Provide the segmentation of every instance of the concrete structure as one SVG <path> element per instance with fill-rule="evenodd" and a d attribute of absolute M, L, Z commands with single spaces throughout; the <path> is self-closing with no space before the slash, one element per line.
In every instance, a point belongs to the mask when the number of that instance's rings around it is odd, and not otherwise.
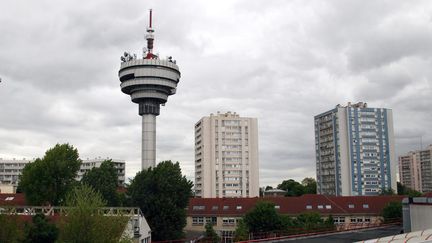
<path fill-rule="evenodd" d="M 136 55 L 132 55 L 126 52 L 121 58 L 122 61 L 119 73 L 119 78 L 121 82 L 121 88 L 122 92 L 131 96 L 132 102 L 139 104 L 139 115 L 142 116 L 142 169 L 146 169 L 150 167 L 154 167 L 156 162 L 156 118 L 160 113 L 160 105 L 165 105 L 169 95 L 175 94 L 177 85 L 180 78 L 180 72 L 175 60 L 169 57 L 165 60 L 160 59 L 157 55 L 153 54 L 153 42 L 154 38 L 153 34 L 151 9 L 150 12 L 150 22 L 146 37 L 147 41 L 147 52 L 144 53 L 142 59 L 137 59 Z"/>
<path fill-rule="evenodd" d="M 284 190 L 279 189 L 275 188 L 276 189 L 270 189 L 263 192 L 263 197 L 283 197 L 285 196 L 287 192 Z"/>
<path fill-rule="evenodd" d="M 402 202 L 403 220 L 404 229 L 405 233 L 416 231 L 424 230 L 432 228 L 432 197 L 431 192 L 424 197 L 404 198 Z"/>
<path fill-rule="evenodd" d="M 0 185 L 12 185 L 16 187 L 19 181 L 19 177 L 26 164 L 33 162 L 36 159 L 29 160 L 25 159 L 19 160 L 14 159 L 10 160 L 0 158 Z M 100 167 L 101 163 L 106 160 L 109 160 L 109 158 L 104 159 L 100 157 L 93 159 L 86 158 L 88 159 L 83 160 L 80 169 L 77 174 L 77 180 L 81 180 L 84 173 L 90 170 L 95 167 L 97 168 Z M 124 185 L 125 181 L 125 160 L 112 159 L 113 164 L 117 171 L 118 175 L 118 181 L 119 185 Z"/>
<path fill-rule="evenodd" d="M 258 153 L 258 137 L 257 118 L 252 118 L 240 117 L 238 114 L 229 112 L 222 114 L 218 112 L 215 116 L 212 114 L 199 120 L 195 125 L 195 192 L 197 197 L 209 198 L 214 197 L 259 197 L 259 176 Z"/>
<path fill-rule="evenodd" d="M 408 152 L 407 155 L 399 156 L 399 172 L 400 182 L 408 188 L 422 192 L 432 192 L 432 145 L 429 145 L 429 147 L 425 149 L 414 151 Z"/>
<path fill-rule="evenodd" d="M 409 242 L 422 243 L 432 243 L 432 229 L 428 229 L 424 230 L 412 232 L 394 235 L 387 236 L 379 238 L 359 241 L 355 242 L 358 243 L 365 243 L 363 242 L 372 243 L 376 243 L 380 242 L 385 243 L 391 242 L 392 243 L 405 243 Z"/>
<path fill-rule="evenodd" d="M 356 104 L 349 103 L 345 106 L 336 105 L 336 108 L 315 116 L 315 142 L 316 158 L 317 194 L 348 196 L 355 195 L 378 195 L 382 190 L 391 188 L 396 191 L 396 158 L 394 148 L 394 139 L 392 110 L 383 108 L 369 108 L 363 101 Z"/>
<path fill-rule="evenodd" d="M 269 201 L 275 204 L 275 208 L 280 214 L 289 216 L 294 218 L 303 213 L 312 212 L 317 212 L 324 218 L 332 216 L 336 225 L 337 230 L 344 230 L 361 228 L 381 225 L 382 221 L 381 211 L 390 201 L 402 201 L 403 196 L 355 196 L 347 197 L 307 194 L 299 197 L 279 197 L 257 198 L 192 198 L 187 209 L 187 224 L 184 230 L 191 231 L 204 231 L 205 223 L 212 223 L 215 230 L 224 238 L 230 239 L 233 235 L 239 220 L 248 212 L 253 209 L 256 203 L 260 201 Z"/>

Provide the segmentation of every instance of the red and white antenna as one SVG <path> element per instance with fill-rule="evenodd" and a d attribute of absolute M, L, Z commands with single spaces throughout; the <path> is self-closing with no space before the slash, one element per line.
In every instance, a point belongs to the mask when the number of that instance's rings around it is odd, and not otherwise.
<path fill-rule="evenodd" d="M 153 34 L 154 30 L 152 27 L 152 9 L 150 9 L 149 12 L 149 26 L 147 29 L 147 33 L 148 33 L 145 37 L 147 41 L 147 52 L 144 58 L 145 59 L 153 59 L 157 58 L 157 56 L 153 54 L 153 50 L 154 36 Z"/>

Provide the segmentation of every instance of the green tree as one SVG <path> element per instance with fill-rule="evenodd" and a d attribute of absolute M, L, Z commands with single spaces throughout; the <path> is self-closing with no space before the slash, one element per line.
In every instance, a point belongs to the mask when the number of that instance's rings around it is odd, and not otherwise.
<path fill-rule="evenodd" d="M 274 207 L 275 206 L 272 202 L 264 201 L 259 201 L 255 206 L 255 207 L 244 216 L 244 221 L 248 228 L 250 232 L 265 232 L 281 230 L 283 229 L 283 223 L 281 217 Z"/>
<path fill-rule="evenodd" d="M 317 190 L 317 183 L 315 179 L 310 177 L 307 177 L 303 179 L 301 183 L 304 188 L 304 193 L 307 194 L 316 194 Z"/>
<path fill-rule="evenodd" d="M 179 239 L 183 237 L 183 229 L 186 224 L 186 208 L 192 193 L 192 182 L 188 180 L 181 174 L 181 170 L 178 162 L 174 164 L 170 161 L 163 161 L 153 168 L 138 172 L 128 188 L 127 194 L 130 196 L 132 205 L 140 207 L 148 222 L 152 230 L 152 240 L 162 240 Z"/>
<path fill-rule="evenodd" d="M 418 191 L 412 189 L 405 186 L 399 182 L 397 182 L 397 194 L 400 195 L 406 195 L 410 197 L 418 197 L 422 196 L 422 193 Z"/>
<path fill-rule="evenodd" d="M 334 219 L 332 215 L 329 215 L 328 218 L 327 217 L 324 221 L 324 227 L 327 229 L 334 229 L 336 228 L 334 223 Z"/>
<path fill-rule="evenodd" d="M 276 187 L 279 189 L 287 191 L 286 196 L 300 196 L 304 194 L 304 187 L 298 182 L 292 179 L 288 179 L 290 180 L 285 180 L 280 184 Z"/>
<path fill-rule="evenodd" d="M 63 202 L 67 193 L 75 184 L 75 178 L 80 167 L 81 161 L 79 158 L 78 151 L 72 146 L 68 144 L 58 144 L 46 151 L 45 156 L 41 159 L 37 159 L 33 162 L 26 165 L 23 170 L 22 174 L 20 178 L 19 186 L 25 194 L 28 202 L 33 205 L 40 205 L 45 204 L 58 205 Z"/>
<path fill-rule="evenodd" d="M 119 204 L 120 197 L 116 190 L 118 185 L 118 177 L 117 172 L 111 160 L 105 160 L 99 168 L 94 167 L 89 171 L 84 174 L 81 182 L 90 186 L 96 190 L 96 191 L 100 192 L 103 198 L 107 203 L 108 206 L 118 206 Z"/>
<path fill-rule="evenodd" d="M 204 236 L 206 239 L 207 240 L 214 243 L 215 242 L 220 242 L 221 239 L 220 238 L 213 228 L 213 225 L 211 223 L 207 223 L 205 226 L 205 231 L 206 229 Z"/>
<path fill-rule="evenodd" d="M 320 214 L 316 212 L 309 212 L 307 213 L 303 213 L 297 216 L 295 220 L 295 223 L 297 227 L 307 230 L 319 229 L 319 228 L 323 227 L 324 223 L 323 219 L 322 219 Z"/>
<path fill-rule="evenodd" d="M 393 201 L 391 202 L 390 202 L 384 207 L 382 211 L 382 215 L 384 219 L 385 222 L 387 222 L 395 220 L 401 220 L 402 218 L 402 202 L 400 201 Z"/>
<path fill-rule="evenodd" d="M 380 193 L 379 195 L 395 195 L 395 191 L 391 188 L 383 188 Z"/>
<path fill-rule="evenodd" d="M 240 219 L 237 224 L 237 226 L 234 233 L 234 241 L 242 241 L 249 240 L 249 232 L 248 228 L 243 219 Z"/>
<path fill-rule="evenodd" d="M 67 196 L 66 204 L 69 208 L 66 216 L 62 220 L 60 229 L 60 242 L 67 242 L 102 243 L 106 242 L 110 243 L 119 242 L 119 241 L 129 219 L 128 217 L 116 216 L 104 216 L 100 208 L 105 206 L 105 202 L 99 192 L 96 191 L 91 187 L 87 185 L 82 185 L 73 189 Z"/>
<path fill-rule="evenodd" d="M 55 242 L 57 239 L 59 234 L 59 230 L 54 223 L 49 223 L 45 216 L 42 214 L 37 214 L 32 217 L 32 224 L 28 225 L 26 225 L 25 230 L 25 241 L 23 242 L 34 243 L 48 243 Z"/>
<path fill-rule="evenodd" d="M 10 215 L 0 214 L 0 242 L 17 243 L 22 241 L 23 236 L 22 231 L 23 233 L 22 226 L 18 220 L 18 216 L 14 215 Z"/>

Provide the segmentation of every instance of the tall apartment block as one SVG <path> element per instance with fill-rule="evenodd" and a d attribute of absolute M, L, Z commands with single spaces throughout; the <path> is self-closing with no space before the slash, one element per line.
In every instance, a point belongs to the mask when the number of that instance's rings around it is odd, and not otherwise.
<path fill-rule="evenodd" d="M 315 116 L 315 144 L 316 158 L 317 194 L 344 196 L 367 195 L 378 195 L 382 190 L 389 189 L 396 190 L 396 158 L 394 150 L 394 139 L 392 110 L 384 108 L 369 108 L 366 103 L 360 102 L 356 104 L 349 103 L 345 106 L 338 105 L 333 109 Z"/>
<path fill-rule="evenodd" d="M 405 155 L 399 157 L 399 172 L 400 182 L 408 188 L 422 192 L 432 192 L 432 145 L 429 145 L 429 147 L 425 149 L 414 151 L 409 152 Z"/>
<path fill-rule="evenodd" d="M 238 114 L 229 112 L 222 114 L 218 112 L 216 115 L 212 114 L 199 120 L 195 125 L 195 192 L 197 197 L 207 198 L 238 197 L 255 197 L 259 196 L 259 176 L 258 153 L 258 137 L 257 118 L 252 118 L 240 117 Z"/>
<path fill-rule="evenodd" d="M 19 177 L 22 173 L 22 171 L 27 164 L 32 162 L 35 160 L 21 159 L 23 160 L 9 159 L 4 159 L 0 158 L 0 184 L 5 184 L 18 185 Z M 81 180 L 84 173 L 90 170 L 95 167 L 98 168 L 102 163 L 105 159 L 100 158 L 82 160 L 82 163 L 78 172 L 76 180 Z M 113 159 L 112 161 L 117 171 L 118 177 L 118 181 L 119 185 L 123 185 L 125 182 L 125 161 L 123 160 Z"/>

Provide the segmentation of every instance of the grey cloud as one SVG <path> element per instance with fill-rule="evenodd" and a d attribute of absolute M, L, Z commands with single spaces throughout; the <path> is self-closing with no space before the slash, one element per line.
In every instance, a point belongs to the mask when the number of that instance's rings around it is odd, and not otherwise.
<path fill-rule="evenodd" d="M 264 4 L 260 1 L 230 1 L 214 2 L 163 1 L 135 2 L 95 1 L 79 4 L 65 0 L 55 6 L 49 1 L 9 2 L 0 8 L 0 75 L 4 80 L 0 85 L 0 157 L 40 157 L 46 149 L 58 142 L 69 142 L 78 148 L 82 157 L 108 156 L 127 160 L 127 176 L 132 177 L 140 168 L 141 120 L 137 113 L 138 107 L 120 90 L 117 75 L 120 55 L 126 50 L 139 53 L 144 44 L 143 36 L 147 22 L 147 9 L 154 8 L 156 33 L 155 48 L 162 56 L 171 55 L 178 61 L 182 74 L 177 94 L 171 97 L 158 118 L 158 159 L 179 161 L 188 178 L 192 179 L 194 171 L 193 125 L 202 117 L 218 111 L 235 111 L 244 116 L 257 117 L 259 122 L 261 185 L 276 185 L 286 178 L 301 179 L 315 174 L 313 116 L 349 101 L 366 101 L 372 106 L 393 108 L 398 154 L 418 146 L 415 136 L 422 133 L 425 144 L 432 142 L 430 129 L 431 85 L 432 75 L 429 43 L 431 39 L 430 18 L 427 14 L 432 5 L 427 1 L 420 1 L 415 4 L 398 1 L 361 2 L 357 1 L 274 1 Z"/>

